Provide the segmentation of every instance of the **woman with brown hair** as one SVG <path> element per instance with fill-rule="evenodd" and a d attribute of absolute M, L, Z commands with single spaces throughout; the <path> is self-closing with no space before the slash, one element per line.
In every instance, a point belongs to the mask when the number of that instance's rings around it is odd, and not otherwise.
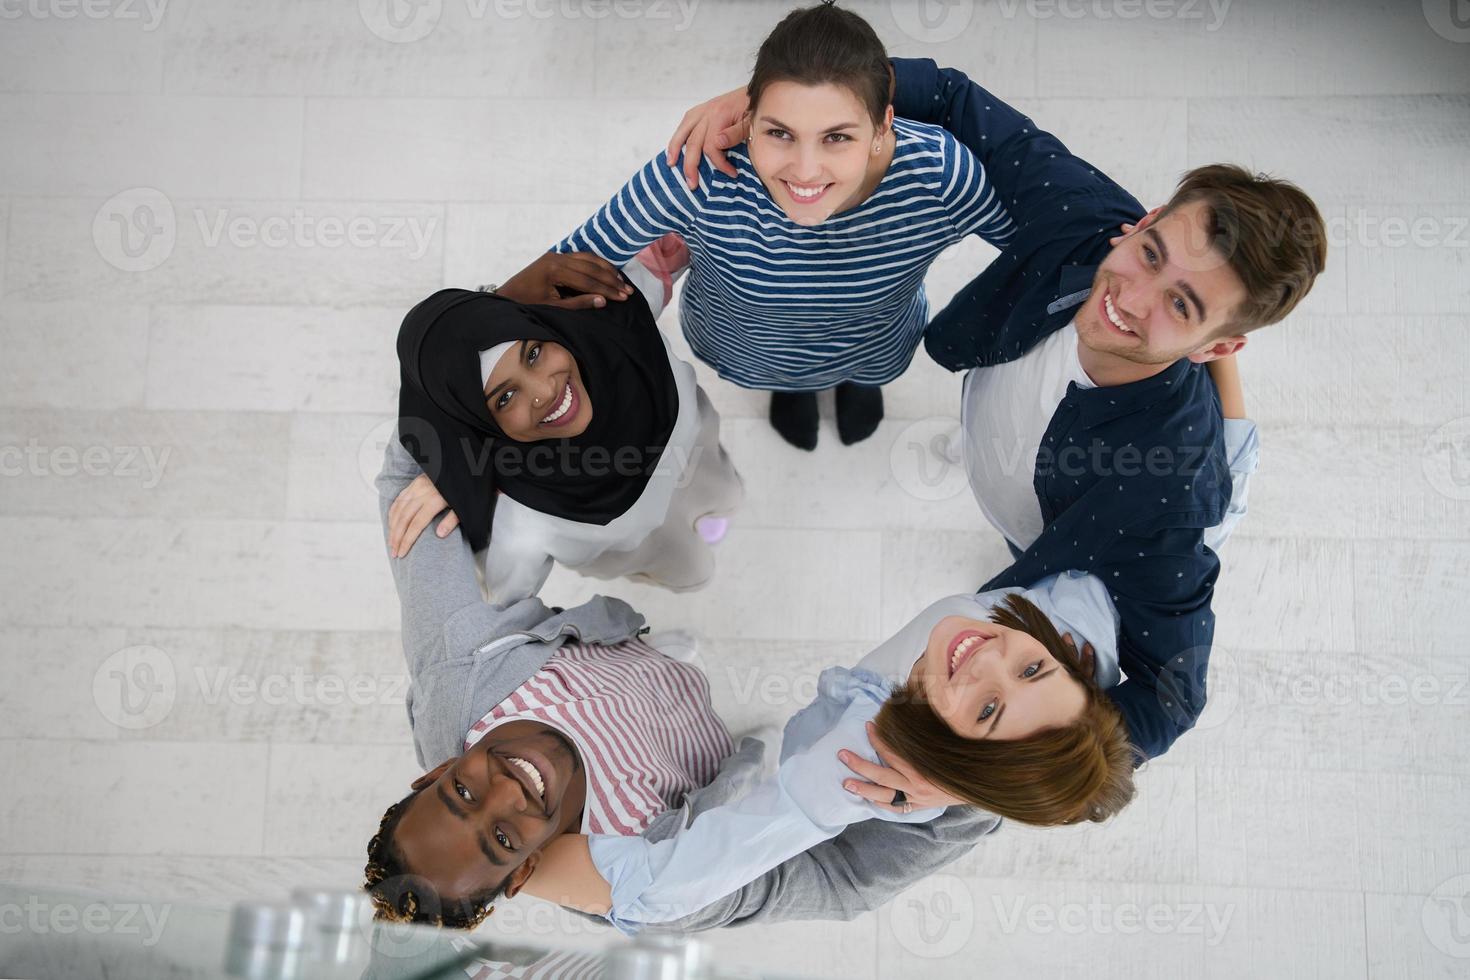
<path fill-rule="evenodd" d="M 975 805 L 1003 817 L 1043 826 L 1106 820 L 1133 798 L 1133 752 L 1122 717 L 1102 688 L 1117 681 L 1116 613 L 1102 583 L 1092 576 L 1065 572 L 1029 588 L 950 597 L 935 603 L 854 667 L 823 670 L 815 699 L 786 724 L 777 771 L 741 798 L 683 821 L 675 835 L 655 842 L 639 836 L 568 835 L 555 841 L 524 890 L 532 894 L 601 915 L 627 933 L 681 918 L 743 886 L 793 856 L 841 833 L 849 825 L 871 819 L 920 824 L 937 818 L 948 805 Z M 849 758 L 877 762 L 871 731 L 888 747 L 888 762 L 901 762 L 926 782 L 926 799 L 865 799 L 847 788 Z M 1092 664 L 1077 654 L 1068 637 L 1092 646 Z"/>
<path fill-rule="evenodd" d="M 775 27 L 759 48 L 749 83 L 749 138 L 729 151 L 733 176 L 700 162 L 698 180 L 688 187 L 660 152 L 585 222 L 552 247 L 557 252 L 591 252 L 619 266 L 663 234 L 678 233 L 689 246 L 690 270 L 680 301 L 680 324 L 694 354 L 735 385 L 772 392 L 769 420 L 788 443 L 808 451 L 817 445 L 819 426 L 817 392 L 834 389 L 839 437 L 847 445 L 869 438 L 883 417 L 881 387 L 904 373 L 930 319 L 923 277 L 943 250 L 973 234 L 1001 248 L 1016 230 L 977 157 L 940 127 L 894 116 L 893 79 L 884 45 L 861 16 L 828 3 L 792 11 Z"/>

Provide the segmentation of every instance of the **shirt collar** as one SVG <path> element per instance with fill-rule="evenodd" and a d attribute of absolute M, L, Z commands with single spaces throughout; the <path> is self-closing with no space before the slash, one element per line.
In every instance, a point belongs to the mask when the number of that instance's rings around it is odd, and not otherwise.
<path fill-rule="evenodd" d="M 1190 370 L 1196 366 L 1186 358 L 1181 358 L 1158 374 L 1142 380 L 1122 385 L 1077 390 L 1077 402 L 1083 426 L 1089 428 L 1112 421 L 1125 415 L 1145 411 L 1170 398 L 1180 397 L 1187 386 Z"/>
<path fill-rule="evenodd" d="M 1059 272 L 1057 298 L 1047 306 L 1047 314 L 1056 314 L 1079 305 L 1089 297 L 1098 265 L 1064 265 Z"/>

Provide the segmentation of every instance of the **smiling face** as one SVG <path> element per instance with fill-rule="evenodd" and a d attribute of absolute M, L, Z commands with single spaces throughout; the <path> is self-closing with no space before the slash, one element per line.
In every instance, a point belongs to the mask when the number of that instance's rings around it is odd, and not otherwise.
<path fill-rule="evenodd" d="M 585 803 L 586 781 L 578 753 L 563 735 L 537 722 L 509 722 L 484 736 L 464 754 L 414 781 L 418 794 L 407 805 L 392 838 L 405 868 L 427 880 L 441 897 L 456 899 L 471 896 L 504 883 L 512 896 L 534 869 L 537 852 L 551 839 L 575 827 Z"/>
<path fill-rule="evenodd" d="M 753 166 L 770 194 L 792 222 L 801 225 L 817 225 L 839 212 L 862 203 L 884 174 L 892 155 L 892 107 L 888 108 L 881 131 L 852 89 L 832 84 L 809 86 L 790 81 L 769 83 L 752 109 L 748 148 Z M 874 152 L 875 141 L 879 142 L 879 152 Z"/>
<path fill-rule="evenodd" d="M 1223 256 L 1209 242 L 1205 229 L 1206 204 L 1195 200 L 1155 219 L 1146 219 L 1111 250 L 1096 272 L 1091 295 L 1075 317 L 1079 342 L 1093 360 L 1084 364 L 1092 374 L 1097 365 L 1128 373 L 1128 365 L 1144 367 L 1144 377 L 1184 357 L 1200 362 L 1233 353 L 1246 343 L 1243 335 L 1218 336 L 1246 296 L 1244 284 Z M 1098 378 L 1099 384 L 1136 378 Z"/>
<path fill-rule="evenodd" d="M 931 708 L 957 736 L 972 739 L 1018 740 L 1047 729 L 1064 727 L 1079 719 L 1087 700 L 1086 688 L 1029 633 L 987 621 L 951 616 L 942 619 L 931 631 L 925 650 L 911 670 L 910 681 L 918 684 Z"/>
<path fill-rule="evenodd" d="M 592 406 L 581 377 L 578 363 L 565 347 L 550 341 L 524 340 L 514 345 L 501 356 L 485 385 L 486 406 L 507 438 L 521 442 L 580 436 L 592 421 Z"/>

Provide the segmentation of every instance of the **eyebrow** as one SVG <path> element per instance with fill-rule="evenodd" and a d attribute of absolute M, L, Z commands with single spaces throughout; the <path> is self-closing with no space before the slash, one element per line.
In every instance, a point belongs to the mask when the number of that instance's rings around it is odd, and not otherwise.
<path fill-rule="evenodd" d="M 504 867 L 509 863 L 498 857 L 483 833 L 476 832 L 476 840 L 480 850 L 496 867 Z M 436 793 L 445 806 L 462 821 L 469 819 L 467 813 L 455 802 L 442 785 L 436 787 Z"/>
<path fill-rule="evenodd" d="M 1026 683 L 1034 683 L 1055 673 L 1060 667 L 1054 665 L 1053 667 L 1026 679 Z M 998 726 L 999 722 L 1005 711 L 1005 705 L 1002 705 L 986 733 L 984 738 L 989 738 Z"/>
<path fill-rule="evenodd" d="M 507 379 L 486 394 L 487 401 L 495 398 L 497 394 L 509 384 L 511 379 Z M 524 360 L 526 354 L 527 346 L 530 342 L 527 338 L 521 341 L 520 354 L 520 359 Z"/>
<path fill-rule="evenodd" d="M 1198 317 L 1201 322 L 1205 320 L 1207 315 L 1204 305 L 1192 287 L 1183 280 L 1176 280 L 1176 285 L 1196 307 Z M 1162 263 L 1167 264 L 1169 260 L 1168 248 L 1155 228 L 1149 227 L 1145 233 L 1157 248 Z"/>
<path fill-rule="evenodd" d="M 846 122 L 828 128 L 822 131 L 820 135 L 825 135 L 840 131 L 857 127 L 859 123 L 853 122 Z M 772 117 L 766 116 L 761 116 L 760 121 L 769 123 L 778 128 L 788 131 L 794 131 L 793 128 Z"/>

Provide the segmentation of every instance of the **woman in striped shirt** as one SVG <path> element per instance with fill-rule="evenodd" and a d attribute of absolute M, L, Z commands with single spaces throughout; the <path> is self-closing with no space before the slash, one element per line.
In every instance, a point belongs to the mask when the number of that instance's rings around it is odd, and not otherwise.
<path fill-rule="evenodd" d="M 882 43 L 861 16 L 826 5 L 791 12 L 764 41 L 748 88 L 750 139 L 727 153 L 738 173 L 732 179 L 701 160 L 697 187 L 690 189 L 660 153 L 586 222 L 552 248 L 558 252 L 593 252 L 619 266 L 669 231 L 680 234 L 689 246 L 690 268 L 680 307 L 681 326 L 695 354 L 736 385 L 772 391 L 771 422 L 789 443 L 810 451 L 818 439 L 817 391 L 836 387 L 839 435 L 848 445 L 870 436 L 883 416 L 880 386 L 899 376 L 909 363 L 929 317 L 923 277 L 938 253 L 971 233 L 1002 246 L 1014 228 L 976 157 L 941 128 L 893 117 L 891 71 Z"/>

